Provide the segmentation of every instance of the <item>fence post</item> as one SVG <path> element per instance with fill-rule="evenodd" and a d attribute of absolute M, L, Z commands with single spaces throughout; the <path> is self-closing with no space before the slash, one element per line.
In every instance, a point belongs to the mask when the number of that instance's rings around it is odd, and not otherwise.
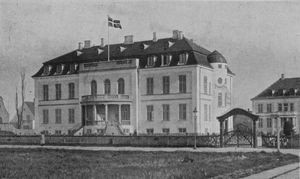
<path fill-rule="evenodd" d="M 220 147 L 223 147 L 223 120 L 220 120 Z"/>

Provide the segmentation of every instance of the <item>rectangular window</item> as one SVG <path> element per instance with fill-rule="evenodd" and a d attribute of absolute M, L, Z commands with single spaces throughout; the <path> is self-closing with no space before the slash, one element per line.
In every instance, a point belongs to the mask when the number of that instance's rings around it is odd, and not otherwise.
<path fill-rule="evenodd" d="M 186 131 L 187 133 L 186 128 L 178 128 L 179 133 L 183 134 L 184 133 L 185 135 Z"/>
<path fill-rule="evenodd" d="M 48 124 L 49 122 L 49 110 L 48 109 L 44 109 L 43 112 L 43 124 Z"/>
<path fill-rule="evenodd" d="M 48 85 L 43 85 L 43 97 L 44 101 L 48 101 L 49 99 L 49 92 L 48 94 L 49 90 Z"/>
<path fill-rule="evenodd" d="M 68 135 L 72 135 L 73 134 L 72 130 L 68 130 Z"/>
<path fill-rule="evenodd" d="M 280 103 L 278 103 L 278 111 L 282 111 L 282 104 Z"/>
<path fill-rule="evenodd" d="M 290 111 L 293 112 L 294 110 L 294 103 L 290 103 Z"/>
<path fill-rule="evenodd" d="M 172 56 L 170 55 L 161 55 L 161 61 L 162 59 L 161 66 L 168 66 L 170 64 Z"/>
<path fill-rule="evenodd" d="M 73 83 L 69 83 L 69 99 L 74 99 L 75 95 L 75 84 Z"/>
<path fill-rule="evenodd" d="M 149 121 L 153 121 L 153 105 L 147 105 L 147 120 Z"/>
<path fill-rule="evenodd" d="M 179 60 L 178 65 L 182 65 L 186 64 L 188 57 L 188 53 L 184 53 L 179 55 Z"/>
<path fill-rule="evenodd" d="M 121 105 L 121 120 L 125 120 L 129 121 L 130 119 L 130 105 Z"/>
<path fill-rule="evenodd" d="M 288 103 L 284 103 L 284 112 L 287 112 L 288 110 Z"/>
<path fill-rule="evenodd" d="M 179 104 L 179 120 L 186 120 L 186 104 Z"/>
<path fill-rule="evenodd" d="M 55 109 L 55 123 L 57 124 L 61 124 L 61 109 Z"/>
<path fill-rule="evenodd" d="M 223 104 L 222 99 L 222 93 L 218 93 L 218 107 L 222 107 L 222 102 Z"/>
<path fill-rule="evenodd" d="M 163 76 L 163 94 L 169 94 L 170 90 L 170 81 L 169 76 Z"/>
<path fill-rule="evenodd" d="M 154 129 L 153 128 L 150 128 L 146 129 L 146 131 L 148 135 L 152 135 L 154 133 Z"/>
<path fill-rule="evenodd" d="M 147 58 L 147 67 L 153 67 L 155 64 L 157 57 L 155 56 L 151 56 Z"/>
<path fill-rule="evenodd" d="M 61 135 L 61 130 L 55 130 L 55 135 Z"/>
<path fill-rule="evenodd" d="M 163 106 L 163 120 L 165 121 L 169 121 L 169 106 L 170 105 L 166 104 L 161 105 Z"/>
<path fill-rule="evenodd" d="M 211 105 L 209 105 L 209 116 L 208 120 L 211 121 Z"/>
<path fill-rule="evenodd" d="M 204 120 L 207 121 L 208 121 L 208 105 L 206 104 L 204 104 Z"/>
<path fill-rule="evenodd" d="M 179 75 L 179 92 L 182 93 L 186 93 L 186 75 Z"/>
<path fill-rule="evenodd" d="M 75 110 L 73 109 L 69 109 L 69 123 L 71 124 L 75 123 Z"/>
<path fill-rule="evenodd" d="M 153 78 L 147 78 L 147 94 L 149 95 L 153 94 L 153 86 L 154 88 L 153 83 Z"/>
<path fill-rule="evenodd" d="M 56 92 L 56 100 L 60 100 L 61 98 L 61 84 L 55 84 Z"/>
<path fill-rule="evenodd" d="M 263 128 L 263 119 L 261 118 L 259 118 L 258 122 L 258 126 L 259 128 Z"/>
<path fill-rule="evenodd" d="M 267 111 L 268 113 L 272 112 L 272 104 L 267 104 Z"/>
<path fill-rule="evenodd" d="M 170 129 L 168 128 L 163 128 L 162 131 L 163 134 L 169 134 L 170 133 Z"/>
<path fill-rule="evenodd" d="M 258 104 L 258 113 L 263 113 L 263 104 Z"/>
<path fill-rule="evenodd" d="M 208 94 L 208 81 L 207 76 L 204 76 L 204 81 L 203 79 L 204 86 L 203 84 L 204 88 L 204 93 L 207 94 Z"/>
<path fill-rule="evenodd" d="M 267 126 L 268 128 L 272 128 L 272 119 L 271 118 L 267 118 Z"/>

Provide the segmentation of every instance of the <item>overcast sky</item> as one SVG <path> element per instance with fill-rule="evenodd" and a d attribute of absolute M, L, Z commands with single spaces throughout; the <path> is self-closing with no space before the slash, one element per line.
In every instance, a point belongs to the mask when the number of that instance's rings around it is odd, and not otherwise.
<path fill-rule="evenodd" d="M 157 32 L 158 38 L 171 37 L 173 29 L 182 30 L 186 38 L 191 38 L 199 45 L 211 51 L 218 50 L 226 58 L 231 69 L 236 75 L 234 79 L 234 106 L 245 108 L 252 108 L 250 99 L 274 82 L 284 73 L 286 77 L 300 77 L 300 3 L 294 2 L 187 2 L 180 1 L 176 2 L 167 1 L 143 2 L 129 1 L 113 2 L 103 1 L 61 1 L 55 0 L 35 1 L 0 0 L 0 97 L 2 95 L 12 118 L 14 111 L 16 86 L 20 81 L 19 71 L 24 68 L 26 72 L 26 100 L 33 100 L 34 86 L 32 75 L 41 67 L 42 63 L 53 58 L 61 55 L 77 48 L 79 41 L 91 40 L 92 44 L 99 45 L 101 36 L 107 40 L 107 14 L 116 19 L 120 19 L 123 29 L 110 29 L 111 43 L 123 42 L 123 35 L 134 35 L 134 41 L 152 39 L 152 32 Z"/>

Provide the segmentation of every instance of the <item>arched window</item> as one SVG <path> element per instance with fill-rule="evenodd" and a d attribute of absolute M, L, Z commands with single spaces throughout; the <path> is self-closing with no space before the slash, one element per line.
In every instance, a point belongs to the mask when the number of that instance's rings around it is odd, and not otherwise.
<path fill-rule="evenodd" d="M 96 96 L 97 94 L 97 83 L 94 79 L 92 82 L 91 80 L 91 95 Z"/>
<path fill-rule="evenodd" d="M 104 81 L 105 93 L 106 94 L 110 94 L 110 81 L 111 80 L 107 79 Z"/>
<path fill-rule="evenodd" d="M 121 79 L 118 79 L 118 94 L 124 94 L 125 92 L 125 83 L 123 78 L 119 78 Z"/>

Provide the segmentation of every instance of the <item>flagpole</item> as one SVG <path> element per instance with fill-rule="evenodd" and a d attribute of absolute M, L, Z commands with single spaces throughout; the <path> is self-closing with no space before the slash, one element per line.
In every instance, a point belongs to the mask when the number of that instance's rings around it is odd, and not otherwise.
<path fill-rule="evenodd" d="M 109 19 L 107 23 L 108 31 L 108 61 L 110 61 L 110 51 L 109 38 Z M 109 18 L 109 14 L 108 16 L 107 20 Z"/>

